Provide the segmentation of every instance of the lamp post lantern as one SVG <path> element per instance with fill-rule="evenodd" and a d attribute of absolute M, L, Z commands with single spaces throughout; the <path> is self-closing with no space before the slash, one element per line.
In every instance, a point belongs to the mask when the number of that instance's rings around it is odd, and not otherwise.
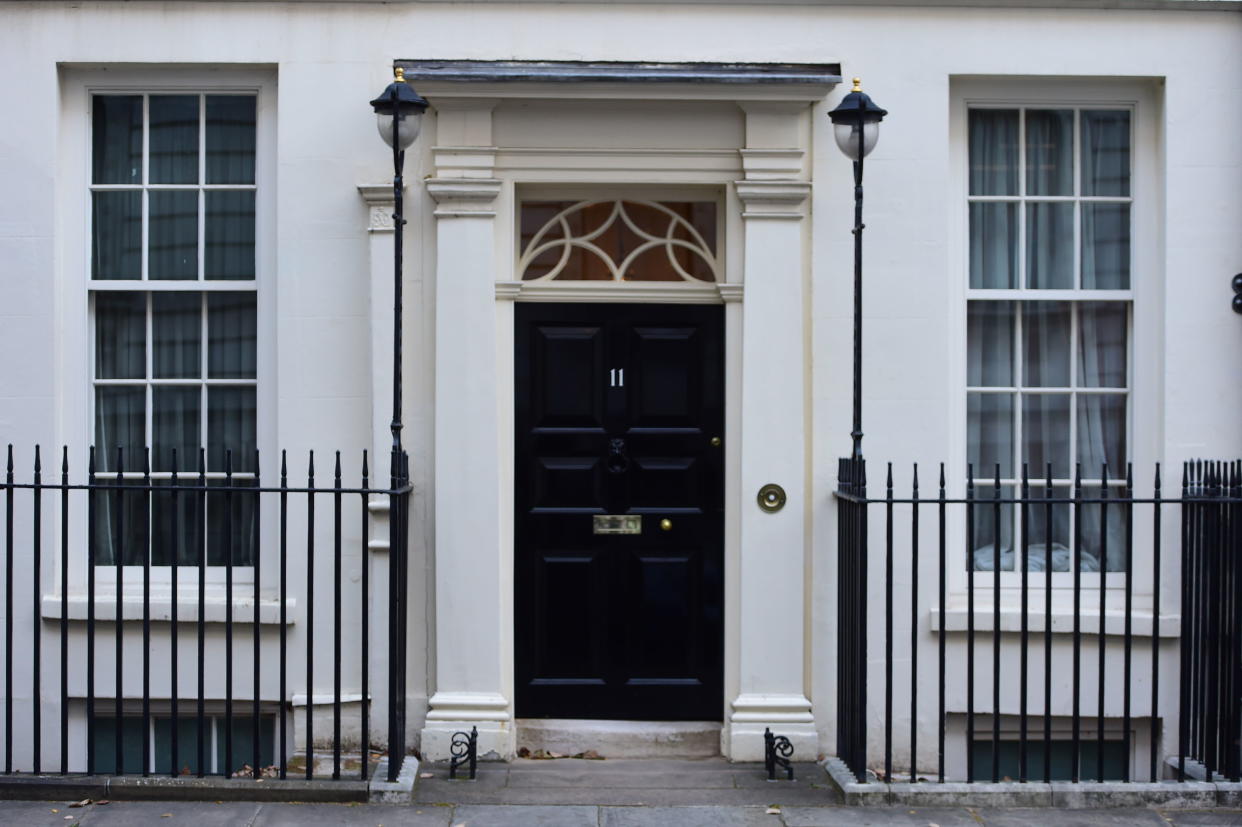
<path fill-rule="evenodd" d="M 394 172 L 394 320 L 393 343 L 393 413 L 391 425 L 392 439 L 392 485 L 395 490 L 401 481 L 402 379 L 402 279 L 403 257 L 403 181 L 402 174 L 405 149 L 411 145 L 419 134 L 422 116 L 429 104 L 405 80 L 403 67 L 396 67 L 394 80 L 379 96 L 370 102 L 376 114 L 378 130 L 385 143 L 392 148 Z"/>
<path fill-rule="evenodd" d="M 862 249 L 863 167 L 864 159 L 873 149 L 878 139 L 879 123 L 888 112 L 875 104 L 870 97 L 861 90 L 860 80 L 854 77 L 852 90 L 829 115 L 834 125 L 834 137 L 840 150 L 853 161 L 855 187 L 854 258 L 853 385 L 853 424 L 851 435 L 853 443 L 852 456 L 856 460 L 862 457 L 861 395 L 862 373 Z"/>

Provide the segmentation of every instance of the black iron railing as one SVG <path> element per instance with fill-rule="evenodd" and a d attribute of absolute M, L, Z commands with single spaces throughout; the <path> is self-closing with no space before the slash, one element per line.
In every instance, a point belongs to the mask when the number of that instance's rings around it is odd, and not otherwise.
<path fill-rule="evenodd" d="M 869 497 L 864 460 L 840 459 L 838 490 L 838 754 L 860 781 L 871 771 L 883 779 L 946 777 L 946 734 L 951 718 L 965 730 L 965 781 L 1131 780 L 1133 733 L 1140 718 L 1148 741 L 1146 755 L 1132 758 L 1150 779 L 1163 777 L 1162 756 L 1177 756 L 1175 776 L 1187 779 L 1187 760 L 1201 764 L 1207 776 L 1238 780 L 1242 765 L 1242 462 L 1186 463 L 1179 496 L 1166 496 L 1157 465 L 1149 497 L 1136 497 L 1131 468 L 1119 479 L 1102 467 L 1097 478 L 1085 481 L 1080 467 L 1072 480 L 1054 480 L 1051 467 L 1035 479 L 1024 466 L 1018 479 L 1003 480 L 997 467 L 985 482 L 968 470 L 964 496 L 949 497 L 943 463 L 930 493 L 920 489 L 917 465 L 910 476 L 910 496 L 895 496 L 892 464 L 887 465 L 883 497 Z M 1181 584 L 1180 617 L 1162 616 L 1162 591 Z M 1176 692 L 1176 727 L 1162 726 L 1161 692 Z M 919 760 L 919 731 L 939 733 L 934 760 Z M 868 720 L 883 724 L 882 747 L 868 752 Z M 920 542 L 934 545 L 937 576 L 927 577 L 930 561 L 920 561 Z M 883 514 L 884 533 L 868 535 L 868 516 L 877 509 Z M 868 611 L 869 597 L 883 599 L 883 630 Z M 883 579 L 868 580 L 868 559 L 879 563 L 882 543 Z M 1177 744 L 1161 744 L 1164 731 L 1176 733 Z M 908 667 L 908 683 L 893 672 Z"/>
<path fill-rule="evenodd" d="M 396 780 L 405 750 L 406 575 L 408 563 L 408 455 L 400 455 L 392 487 L 374 486 L 363 451 L 357 487 L 345 485 L 339 451 L 327 485 L 316 482 L 313 451 L 308 454 L 304 482 L 291 480 L 286 454 L 281 452 L 277 485 L 264 484 L 259 457 L 223 453 L 214 469 L 201 449 L 189 464 L 172 454 L 169 471 L 152 472 L 148 450 L 136 463 L 120 449 L 106 457 L 90 449 L 85 477 L 72 482 L 69 450 L 60 452 L 58 474 L 45 476 L 41 451 L 35 447 L 30 482 L 16 482 L 13 446 L 9 445 L 3 484 L 5 577 L 4 772 L 156 773 L 253 777 L 368 777 L 372 742 L 371 611 L 388 620 L 386 676 L 388 780 Z M 386 497 L 389 505 L 387 612 L 377 611 L 371 584 L 370 511 Z M 331 738 L 315 736 L 316 691 L 331 686 Z M 343 676 L 356 683 L 357 736 L 342 737 L 346 714 Z M 293 751 L 294 695 L 305 696 L 303 755 Z M 316 773 L 315 748 L 330 740 L 332 773 Z M 316 634 L 328 634 L 332 642 L 329 663 L 317 662 Z M 58 665 L 51 676 L 42 651 L 50 643 L 58 649 Z M 13 726 L 17 704 L 30 711 L 29 728 Z M 46 767 L 43 746 L 58 743 L 59 762 Z M 345 744 L 358 751 L 357 772 L 342 759 Z M 193 678 L 185 674 L 185 646 L 193 647 Z M 333 603 L 326 613 L 314 600 L 330 591 Z M 84 746 L 71 737 L 76 723 L 84 725 Z M 304 652 L 295 651 L 290 630 L 303 637 Z M 316 566 L 328 567 L 328 578 L 316 585 Z M 330 518 L 316 517 L 316 505 L 330 509 Z M 45 721 L 44 707 L 55 710 L 58 721 Z M 17 612 L 28 612 L 29 623 L 17 623 Z M 234 674 L 247 661 L 249 675 Z M 15 687 L 18 673 L 30 686 Z M 30 637 L 14 639 L 19 627 Z M 127 671 L 138 658 L 141 671 Z M 346 616 L 346 602 L 358 616 Z"/>

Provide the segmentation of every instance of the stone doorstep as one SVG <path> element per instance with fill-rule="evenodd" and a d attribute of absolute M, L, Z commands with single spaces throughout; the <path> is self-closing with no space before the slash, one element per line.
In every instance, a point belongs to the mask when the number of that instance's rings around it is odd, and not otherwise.
<path fill-rule="evenodd" d="M 386 782 L 387 760 L 381 761 L 370 780 L 236 779 L 219 776 L 180 778 L 162 776 L 16 775 L 0 777 L 0 800 L 78 800 L 86 798 L 124 800 L 289 802 L 409 804 L 413 802 L 413 789 L 420 762 L 413 756 L 406 756 L 396 782 Z"/>
<path fill-rule="evenodd" d="M 846 805 L 858 806 L 981 807 L 1044 807 L 1081 809 L 1146 807 L 1176 809 L 1234 808 L 1242 804 L 1242 784 L 1194 781 L 1074 783 L 1066 782 L 1040 783 L 1036 782 L 968 783 L 954 782 L 890 783 L 872 782 L 860 784 L 839 758 L 826 758 L 822 765 L 833 787 L 840 792 Z"/>

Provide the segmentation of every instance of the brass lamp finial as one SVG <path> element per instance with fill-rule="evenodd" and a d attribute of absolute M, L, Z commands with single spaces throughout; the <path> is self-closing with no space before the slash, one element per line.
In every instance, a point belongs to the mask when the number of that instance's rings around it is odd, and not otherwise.
<path fill-rule="evenodd" d="M 404 83 L 406 82 L 404 75 L 404 68 L 399 66 L 395 68 L 395 82 Z"/>
<path fill-rule="evenodd" d="M 861 82 L 859 77 L 853 77 L 853 92 L 861 92 Z"/>

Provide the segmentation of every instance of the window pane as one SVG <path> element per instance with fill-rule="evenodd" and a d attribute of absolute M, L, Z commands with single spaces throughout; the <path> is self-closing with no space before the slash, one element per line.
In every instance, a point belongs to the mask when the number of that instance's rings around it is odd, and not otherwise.
<path fill-rule="evenodd" d="M 206 178 L 208 184 L 254 184 L 256 132 L 256 98 L 252 96 L 234 96 L 208 95 L 206 99 L 207 139 Z"/>
<path fill-rule="evenodd" d="M 1077 425 L 1078 459 L 1082 464 L 1083 478 L 1097 478 L 1101 473 L 1103 464 L 1107 463 L 1109 477 L 1114 478 L 1124 477 L 1126 452 L 1126 396 L 1121 394 L 1079 394 L 1078 399 L 1078 420 Z"/>
<path fill-rule="evenodd" d="M 206 191 L 205 260 L 205 278 L 210 279 L 233 280 L 249 280 L 255 278 L 255 193 L 249 190 L 239 191 Z"/>
<path fill-rule="evenodd" d="M 1040 505 L 1036 503 L 1028 507 L 1027 526 L 1026 560 L 1028 571 L 1047 571 L 1047 560 L 1051 557 L 1052 571 L 1069 571 L 1072 547 L 1070 534 L 1071 506 L 1067 503 Z M 1069 487 L 1055 487 L 1051 489 L 1051 499 L 1067 499 L 1071 493 Z M 1044 498 L 1048 489 L 1041 487 L 1031 487 L 1031 497 L 1036 500 Z M 1044 469 L 1039 470 L 1040 475 L 1044 475 Z"/>
<path fill-rule="evenodd" d="M 196 292 L 183 293 L 157 292 L 152 294 L 153 308 L 152 326 L 154 343 L 153 370 L 155 378 L 197 378 L 201 376 L 200 340 L 201 336 L 201 294 Z"/>
<path fill-rule="evenodd" d="M 187 490 L 176 494 L 170 491 L 155 492 L 152 496 L 152 565 L 171 565 L 174 552 L 179 565 L 198 565 L 202 538 L 205 530 L 200 513 L 200 496 L 195 492 Z M 186 481 L 181 477 L 179 485 L 189 487 L 197 481 Z M 176 517 L 176 541 L 174 544 L 173 521 L 174 513 Z M 178 465 L 185 465 L 179 450 Z M 196 455 L 190 462 L 197 468 Z"/>
<path fill-rule="evenodd" d="M 223 479 L 209 483 L 210 487 L 224 489 L 220 492 L 207 494 L 207 553 L 209 565 L 222 565 L 253 566 L 255 558 L 259 494 L 245 490 L 256 486 L 255 481 L 250 479 L 234 480 L 231 489 Z"/>
<path fill-rule="evenodd" d="M 1022 457 L 1037 474 L 1042 474 L 1050 462 L 1054 478 L 1067 478 L 1070 473 L 1070 395 L 1024 394 L 1022 402 L 1023 420 L 1023 450 Z"/>
<path fill-rule="evenodd" d="M 969 117 L 969 194 L 974 195 L 1018 195 L 1018 110 L 970 109 Z"/>
<path fill-rule="evenodd" d="M 1017 287 L 1019 232 L 1017 217 L 1018 205 L 1013 203 L 988 202 L 969 204 L 970 238 L 970 288 L 1011 289 Z"/>
<path fill-rule="evenodd" d="M 999 540 L 1001 571 L 1014 571 L 1013 546 L 1013 523 L 1014 507 L 1011 501 L 995 505 L 997 500 L 1013 500 L 1015 493 L 1013 486 L 1001 486 L 998 498 L 991 470 L 986 480 L 976 480 L 974 495 L 976 503 L 973 509 L 973 545 L 971 549 L 972 567 L 974 571 L 993 571 L 996 551 Z"/>
<path fill-rule="evenodd" d="M 1082 194 L 1086 196 L 1130 196 L 1130 112 L 1121 110 L 1085 110 L 1081 112 L 1082 154 Z"/>
<path fill-rule="evenodd" d="M 256 378 L 256 294 L 251 292 L 208 293 L 208 377 L 213 378 Z"/>
<path fill-rule="evenodd" d="M 1130 204 L 1084 203 L 1082 207 L 1081 243 L 1082 247 L 1082 288 L 1087 289 L 1130 289 Z"/>
<path fill-rule="evenodd" d="M 162 191 L 156 190 L 149 193 L 149 245 L 148 278 L 155 280 L 175 279 L 197 279 L 198 191 Z"/>
<path fill-rule="evenodd" d="M 111 95 L 93 95 L 92 152 L 93 184 L 139 184 L 142 180 L 142 97 L 138 95 L 115 96 Z"/>
<path fill-rule="evenodd" d="M 1073 195 L 1073 166 L 1072 162 L 1074 114 L 1072 110 L 1027 110 L 1026 115 L 1026 151 L 1027 195 Z"/>
<path fill-rule="evenodd" d="M 177 471 L 188 471 L 196 469 L 197 449 L 201 442 L 200 420 L 201 388 L 197 386 L 187 387 L 166 387 L 156 386 L 153 390 L 153 418 L 152 422 L 153 444 L 153 471 L 173 471 L 173 449 L 177 452 Z"/>
<path fill-rule="evenodd" d="M 1023 381 L 1025 385 L 1033 387 L 1066 387 L 1070 386 L 1070 354 L 1071 304 L 1064 302 L 1028 302 L 1023 304 L 1022 312 L 1023 318 L 1024 362 Z"/>
<path fill-rule="evenodd" d="M 253 761 L 254 749 L 254 733 L 255 723 L 253 717 L 237 715 L 232 720 L 232 744 L 233 752 L 231 764 L 226 753 L 227 740 L 225 736 L 227 724 L 224 719 L 218 719 L 218 733 L 216 741 L 217 766 L 227 778 Z M 275 762 L 275 732 L 276 718 L 272 715 L 261 715 L 258 722 L 259 734 L 259 754 L 260 766 L 269 766 Z"/>
<path fill-rule="evenodd" d="M 95 374 L 97 379 L 125 379 L 145 377 L 146 303 L 147 294 L 143 292 L 103 292 L 95 294 Z"/>
<path fill-rule="evenodd" d="M 256 449 L 256 395 L 254 387 L 209 387 L 208 392 L 208 470 L 225 471 L 226 451 L 232 451 L 231 467 L 234 472 L 255 472 L 254 453 Z"/>
<path fill-rule="evenodd" d="M 142 193 L 137 191 L 92 192 L 92 238 L 91 275 L 93 279 L 141 279 L 142 215 Z"/>
<path fill-rule="evenodd" d="M 1010 386 L 1014 385 L 1013 350 L 1014 306 L 1012 302 L 973 301 L 968 303 L 968 385 L 973 386 Z"/>
<path fill-rule="evenodd" d="M 148 496 L 138 480 L 124 483 L 124 492 L 114 487 L 94 491 L 95 503 L 95 546 L 91 560 L 96 565 L 115 565 L 118 559 L 118 548 L 123 565 L 130 566 L 142 565 L 147 554 L 148 536 Z M 97 481 L 115 486 L 115 479 L 109 480 L 105 478 Z M 130 468 L 130 458 L 126 455 L 126 469 Z M 140 458 L 137 468 L 143 466 Z"/>
<path fill-rule="evenodd" d="M 973 466 L 975 478 L 988 478 L 994 474 L 996 464 L 999 463 L 1002 477 L 1011 477 L 1013 472 L 1014 415 L 1012 394 L 978 393 L 968 393 L 968 462 Z"/>
<path fill-rule="evenodd" d="M 1074 230 L 1073 225 L 1074 207 L 1073 203 L 1030 203 L 1026 205 L 1027 287 L 1035 289 L 1070 289 L 1074 287 Z"/>
<path fill-rule="evenodd" d="M 125 471 L 141 470 L 144 462 L 143 453 L 145 445 L 145 414 L 146 396 L 144 387 L 96 387 L 96 426 L 95 430 L 96 468 L 98 472 L 117 471 L 117 448 L 122 448 Z"/>
<path fill-rule="evenodd" d="M 149 99 L 149 131 L 149 182 L 155 184 L 192 184 L 198 182 L 199 114 L 199 99 L 197 95 L 152 95 Z"/>
<path fill-rule="evenodd" d="M 1082 505 L 1080 510 L 1081 530 L 1081 546 L 1080 571 L 1097 572 L 1101 570 L 1100 560 L 1106 561 L 1105 570 L 1112 572 L 1125 571 L 1125 511 L 1120 504 L 1095 503 Z M 1123 489 L 1118 487 L 1084 486 L 1082 496 L 1092 498 L 1103 498 L 1106 490 L 1108 499 L 1115 499 L 1122 495 Z"/>
<path fill-rule="evenodd" d="M 154 772 L 158 774 L 169 774 L 175 766 L 179 773 L 194 775 L 198 774 L 197 727 L 197 717 L 182 717 L 176 722 L 178 738 L 177 749 L 179 754 L 173 762 L 171 733 L 173 720 L 169 718 L 155 718 L 154 723 Z M 208 717 L 205 728 L 205 741 L 210 745 L 212 720 Z M 210 772 L 212 768 L 209 757 L 207 757 L 205 772 Z"/>
<path fill-rule="evenodd" d="M 1078 306 L 1080 317 L 1079 350 L 1079 385 L 1086 387 L 1100 387 L 1123 388 L 1128 386 L 1127 375 L 1127 305 L 1123 303 L 1083 303 Z"/>

